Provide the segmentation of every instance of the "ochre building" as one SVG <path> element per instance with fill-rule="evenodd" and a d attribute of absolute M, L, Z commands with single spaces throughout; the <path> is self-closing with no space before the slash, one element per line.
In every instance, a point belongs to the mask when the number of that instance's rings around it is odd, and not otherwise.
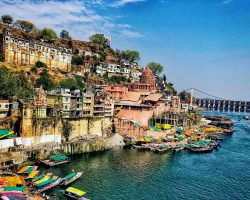
<path fill-rule="evenodd" d="M 41 41 L 35 40 L 29 40 L 15 36 L 11 32 L 9 28 L 4 28 L 3 33 L 1 44 L 1 53 L 3 54 L 5 62 L 16 65 L 34 65 L 38 61 L 45 63 L 48 67 L 53 68 L 57 68 L 64 71 L 70 71 L 71 68 L 72 50 L 58 46 L 52 45 Z"/>

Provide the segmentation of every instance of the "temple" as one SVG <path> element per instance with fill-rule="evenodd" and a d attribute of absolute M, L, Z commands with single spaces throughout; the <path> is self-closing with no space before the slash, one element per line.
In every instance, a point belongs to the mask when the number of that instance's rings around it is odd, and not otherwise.
<path fill-rule="evenodd" d="M 155 80 L 154 75 L 150 68 L 149 67 L 145 67 L 141 76 L 141 77 L 140 81 L 136 81 L 136 82 L 130 84 L 129 87 L 129 91 L 140 92 L 155 92 L 156 90 Z"/>

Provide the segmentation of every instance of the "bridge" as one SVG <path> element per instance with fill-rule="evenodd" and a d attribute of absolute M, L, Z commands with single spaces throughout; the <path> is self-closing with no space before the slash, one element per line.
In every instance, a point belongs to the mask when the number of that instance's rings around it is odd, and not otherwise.
<path fill-rule="evenodd" d="M 196 103 L 198 107 L 205 108 L 209 110 L 225 112 L 250 112 L 250 101 L 245 101 L 229 100 L 218 97 L 207 93 L 202 91 L 195 88 L 191 88 L 186 90 L 191 90 L 191 96 L 193 96 L 193 92 L 195 91 L 207 96 L 209 98 L 195 98 L 195 103 Z"/>

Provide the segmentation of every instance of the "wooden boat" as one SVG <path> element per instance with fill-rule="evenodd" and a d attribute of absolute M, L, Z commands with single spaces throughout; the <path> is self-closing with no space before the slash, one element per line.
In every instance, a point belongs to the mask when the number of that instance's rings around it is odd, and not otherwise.
<path fill-rule="evenodd" d="M 53 182 L 52 182 L 48 184 L 44 187 L 40 189 L 37 190 L 37 193 L 41 193 L 53 188 L 59 185 L 60 185 L 60 184 L 62 180 L 63 179 L 59 178 L 58 179 Z"/>
<path fill-rule="evenodd" d="M 37 169 L 39 167 L 37 166 L 25 166 L 21 168 L 17 173 L 20 174 L 28 174 Z"/>
<path fill-rule="evenodd" d="M 46 165 L 52 167 L 50 166 L 54 166 L 67 163 L 69 162 L 69 160 L 67 156 L 59 154 L 52 156 L 49 157 L 49 159 L 43 160 L 41 162 Z"/>
<path fill-rule="evenodd" d="M 71 187 L 70 187 L 66 189 L 64 194 L 66 194 L 64 195 L 72 199 L 81 200 L 88 200 L 87 198 L 83 197 L 86 193 L 87 192 Z"/>
<path fill-rule="evenodd" d="M 61 184 L 59 185 L 64 185 L 65 186 L 71 183 L 80 178 L 83 172 L 80 172 L 76 173 L 72 173 L 63 178 Z"/>
<path fill-rule="evenodd" d="M 211 145 L 206 145 L 208 146 L 200 147 L 194 147 L 186 146 L 186 150 L 187 149 L 192 152 L 199 153 L 205 153 L 213 151 L 213 150 L 215 147 Z"/>
<path fill-rule="evenodd" d="M 42 178 L 34 182 L 35 185 L 41 184 L 40 183 L 45 181 L 51 178 L 53 175 L 52 173 L 49 173 L 47 174 Z"/>

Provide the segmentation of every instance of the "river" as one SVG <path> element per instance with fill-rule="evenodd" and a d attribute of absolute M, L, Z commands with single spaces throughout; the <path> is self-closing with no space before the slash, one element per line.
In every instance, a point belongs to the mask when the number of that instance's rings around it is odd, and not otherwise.
<path fill-rule="evenodd" d="M 139 200 L 170 199 L 174 200 L 185 199 L 189 200 L 194 199 L 204 200 L 209 199 L 221 200 L 250 199 L 250 121 L 242 120 L 238 122 L 238 117 L 243 114 L 232 113 L 204 112 L 203 114 L 213 114 L 231 117 L 235 122 L 235 130 L 233 134 L 224 138 L 219 149 L 207 154 L 193 154 L 185 151 L 174 153 L 158 154 L 151 152 L 144 152 L 133 149 L 126 149 L 120 148 L 98 153 L 80 155 L 76 155 L 71 158 L 70 164 L 47 169 L 45 171 L 49 171 L 61 177 L 65 176 L 74 169 L 76 171 L 83 171 L 83 176 L 70 186 L 82 189 L 87 192 L 86 197 L 93 200 L 130 200 L 134 199 Z M 59 187 L 47 193 L 54 199 L 65 199 L 62 188 Z"/>

